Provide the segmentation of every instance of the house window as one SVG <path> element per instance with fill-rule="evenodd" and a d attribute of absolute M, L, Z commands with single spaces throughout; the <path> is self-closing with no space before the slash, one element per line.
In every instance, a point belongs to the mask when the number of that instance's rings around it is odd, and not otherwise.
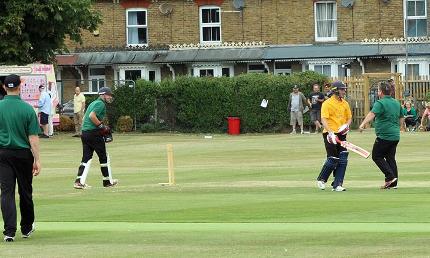
<path fill-rule="evenodd" d="M 129 46 L 136 45 L 146 45 L 148 42 L 147 19 L 147 11 L 144 9 L 129 9 L 126 16 L 127 22 L 127 27 L 126 31 L 127 35 L 127 43 Z"/>
<path fill-rule="evenodd" d="M 230 77 L 230 68 L 222 68 L 222 76 L 226 77 Z"/>
<path fill-rule="evenodd" d="M 90 67 L 89 70 L 89 78 L 88 76 L 89 82 L 89 93 L 97 93 L 100 88 L 105 86 L 105 68 L 103 67 Z"/>
<path fill-rule="evenodd" d="M 332 76 L 331 69 L 331 65 L 314 65 L 314 71 L 327 76 L 330 77 Z"/>
<path fill-rule="evenodd" d="M 124 79 L 127 80 L 137 81 L 137 80 L 141 79 L 142 72 L 139 68 L 139 70 L 126 70 L 124 71 L 125 77 Z"/>
<path fill-rule="evenodd" d="M 419 64 L 408 64 L 407 74 L 408 78 L 416 78 L 420 75 L 419 68 Z M 406 69 L 406 66 L 405 67 Z"/>
<path fill-rule="evenodd" d="M 200 41 L 203 45 L 203 43 L 221 43 L 221 17 L 220 15 L 221 11 L 219 7 L 210 7 L 206 6 L 200 8 Z"/>
<path fill-rule="evenodd" d="M 280 62 L 275 62 L 275 67 L 274 74 L 281 75 L 290 75 L 292 71 L 291 69 L 291 65 L 290 63 Z"/>
<path fill-rule="evenodd" d="M 214 69 L 200 69 L 199 72 L 199 77 L 214 77 Z"/>
<path fill-rule="evenodd" d="M 427 13 L 426 0 L 406 0 L 406 7 L 407 37 L 427 37 Z"/>
<path fill-rule="evenodd" d="M 315 3 L 315 16 L 314 14 L 315 20 L 315 41 L 337 41 L 337 15 L 336 2 L 332 1 L 319 1 Z"/>
<path fill-rule="evenodd" d="M 249 64 L 248 67 L 248 73 L 266 73 L 268 72 L 264 65 L 262 64 Z"/>
<path fill-rule="evenodd" d="M 156 71 L 150 70 L 148 74 L 148 80 L 154 82 L 155 82 L 156 78 Z"/>

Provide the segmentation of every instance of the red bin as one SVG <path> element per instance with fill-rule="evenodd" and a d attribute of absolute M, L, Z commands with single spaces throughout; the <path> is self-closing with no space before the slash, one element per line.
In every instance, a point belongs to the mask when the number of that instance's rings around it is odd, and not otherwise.
<path fill-rule="evenodd" d="M 233 135 L 239 135 L 240 133 L 240 118 L 238 117 L 228 117 L 228 134 Z"/>

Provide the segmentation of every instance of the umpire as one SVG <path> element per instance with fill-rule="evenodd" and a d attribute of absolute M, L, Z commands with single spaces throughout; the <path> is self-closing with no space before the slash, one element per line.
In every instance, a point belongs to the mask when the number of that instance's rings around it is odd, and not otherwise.
<path fill-rule="evenodd" d="M 1 207 L 4 224 L 4 229 L 3 233 L 5 242 L 13 242 L 17 228 L 17 216 L 15 200 L 15 192 L 16 182 L 18 182 L 18 191 L 20 199 L 20 205 L 21 221 L 20 223 L 22 236 L 27 239 L 35 229 L 34 224 L 34 206 L 32 198 L 32 178 L 40 173 L 41 167 L 39 156 L 39 140 L 38 135 L 40 130 L 36 114 L 32 107 L 20 98 L 20 90 L 21 80 L 19 76 L 15 75 L 10 75 L 5 78 L 4 85 L 7 94 L 0 103 L 0 176 L 1 198 Z"/>
<path fill-rule="evenodd" d="M 89 171 L 94 150 L 98 155 L 103 178 L 103 187 L 114 187 L 118 182 L 118 180 L 112 178 L 109 158 L 106 149 L 105 142 L 109 142 L 112 141 L 111 129 L 102 122 L 106 114 L 106 103 L 112 103 L 113 99 L 111 88 L 103 87 L 98 90 L 99 98 L 92 102 L 88 107 L 84 115 L 82 126 L 82 132 L 81 139 L 83 150 L 83 154 L 74 185 L 74 189 L 85 189 L 89 186 L 85 182 Z"/>

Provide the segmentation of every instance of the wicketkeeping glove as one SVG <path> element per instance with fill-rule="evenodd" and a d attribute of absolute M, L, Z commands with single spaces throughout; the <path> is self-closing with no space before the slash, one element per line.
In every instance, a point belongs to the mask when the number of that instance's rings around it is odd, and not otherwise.
<path fill-rule="evenodd" d="M 111 134 L 111 130 L 109 126 L 105 126 L 102 122 L 99 126 L 98 124 L 99 131 L 100 129 L 100 134 L 103 136 L 105 136 L 109 134 Z"/>

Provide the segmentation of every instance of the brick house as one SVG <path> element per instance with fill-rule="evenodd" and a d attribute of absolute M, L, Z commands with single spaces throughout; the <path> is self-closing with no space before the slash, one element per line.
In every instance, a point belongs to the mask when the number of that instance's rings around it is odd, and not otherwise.
<path fill-rule="evenodd" d="M 156 81 L 181 75 L 198 76 L 234 76 L 242 73 L 265 72 L 280 74 L 312 70 L 334 77 L 359 75 L 366 72 L 397 72 L 405 74 L 406 62 L 409 68 L 408 75 L 430 75 L 430 23 L 428 18 L 430 0 L 175 0 L 171 1 L 157 0 L 98 0 L 93 7 L 103 14 L 103 23 L 97 31 L 83 33 L 83 44 L 79 45 L 68 41 L 70 54 L 57 56 L 58 65 L 57 77 L 63 86 L 63 100 L 72 99 L 74 85 L 81 85 L 84 92 L 93 93 L 102 85 L 111 85 L 114 81 L 143 79 Z M 405 36 L 410 40 L 406 45 Z"/>

